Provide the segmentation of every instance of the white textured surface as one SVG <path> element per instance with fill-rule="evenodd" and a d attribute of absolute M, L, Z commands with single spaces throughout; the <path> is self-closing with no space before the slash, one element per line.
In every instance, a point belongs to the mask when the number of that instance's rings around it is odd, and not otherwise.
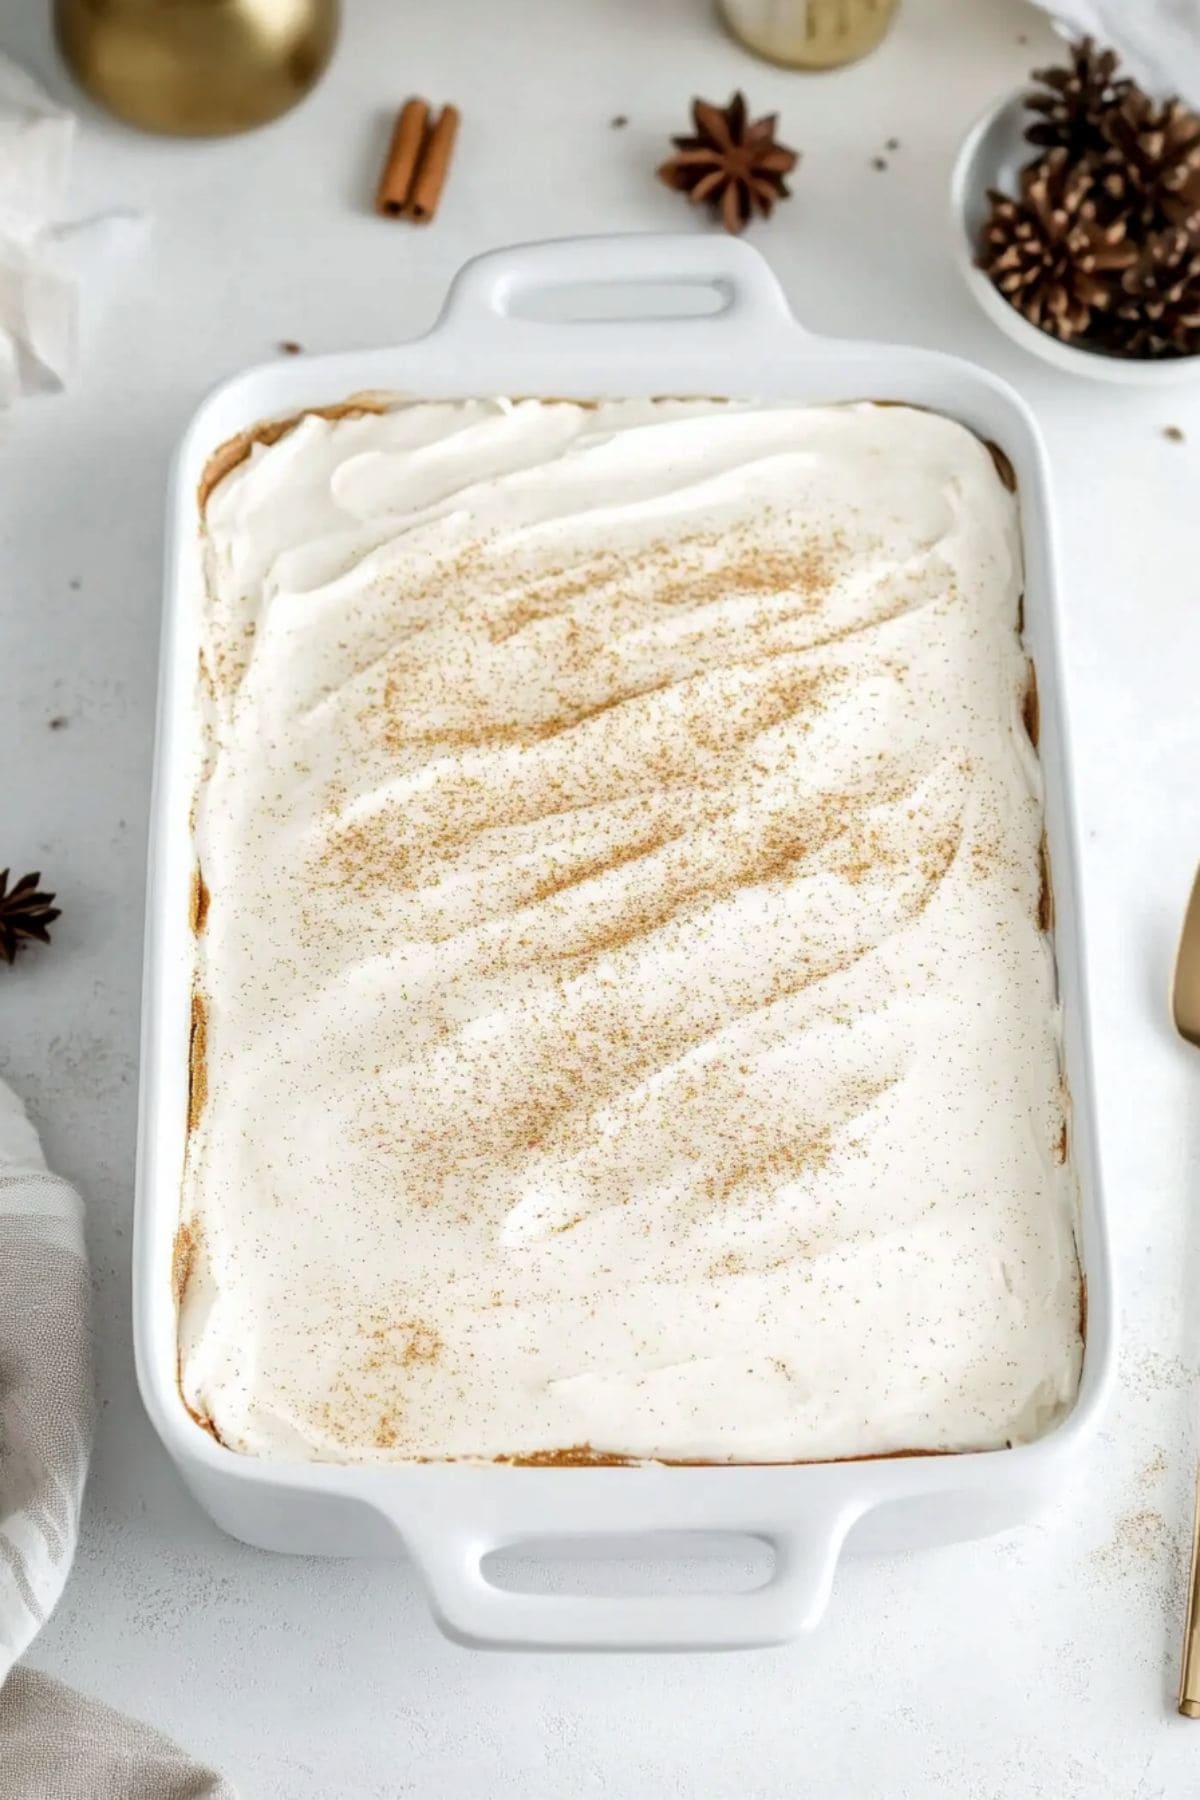
<path fill-rule="evenodd" d="M 1171 1715 L 1200 1337 L 1185 1315 L 1200 1276 L 1200 1066 L 1171 1040 L 1164 1004 L 1173 938 L 1200 842 L 1195 670 L 1200 666 L 1194 499 L 1200 460 L 1200 402 L 1096 391 L 1027 361 L 977 313 L 949 267 L 943 197 L 955 143 L 971 116 L 1049 46 L 1042 24 L 1006 1 L 907 0 L 895 38 L 860 69 L 810 81 L 765 68 L 725 43 L 699 0 L 577 0 L 567 32 L 560 3 L 405 7 L 353 0 L 337 65 L 304 112 L 248 143 L 173 146 L 131 135 L 85 112 L 72 210 L 132 203 L 156 214 L 144 272 L 92 338 L 80 387 L 0 418 L 0 855 L 50 872 L 67 908 L 52 951 L 0 975 L 0 1069 L 29 1097 L 52 1159 L 88 1196 L 102 1333 L 100 1438 L 81 1557 L 62 1607 L 36 1649 L 41 1664 L 175 1733 L 238 1777 L 249 1800 L 557 1799 L 564 1794 L 683 1800 L 924 1800 L 1185 1800 L 1196 1787 L 1198 1728 Z M 469 1655 L 438 1640 L 404 1566 L 275 1560 L 221 1539 L 187 1500 L 158 1449 L 134 1392 L 128 1328 L 128 1257 L 142 883 L 165 458 L 194 401 L 213 380 L 293 337 L 316 349 L 380 341 L 424 325 L 465 254 L 526 235 L 679 223 L 679 201 L 645 176 L 692 90 L 721 94 L 740 80 L 761 108 L 777 105 L 804 157 L 794 199 L 759 237 L 801 314 L 820 329 L 903 336 L 976 355 L 1020 385 L 1041 416 L 1061 489 L 1069 704 L 1078 751 L 1102 1129 L 1126 1332 L 1119 1403 L 1079 1486 L 1041 1526 L 999 1541 L 887 1564 L 846 1563 L 819 1637 L 796 1648 L 725 1658 L 577 1659 Z M 414 89 L 463 102 L 466 123 L 442 218 L 423 233 L 380 225 L 365 210 L 386 108 Z M 57 83 L 43 8 L 2 0 L 0 44 Z M 883 173 L 870 165 L 891 135 L 902 141 Z"/>
<path fill-rule="evenodd" d="M 805 408 L 641 399 L 582 407 L 525 400 L 415 405 L 331 421 L 311 416 L 228 474 L 206 504 L 203 714 L 208 758 L 196 806 L 195 849 L 211 899 L 197 948 L 207 1091 L 189 1146 L 184 1212 L 193 1245 L 181 1318 L 183 1395 L 234 1449 L 362 1462 L 578 1451 L 749 1462 L 991 1447 L 1038 1437 L 1074 1397 L 1079 1355 L 1074 1176 L 1057 1149 L 1064 1124 L 1052 954 L 1039 925 L 1040 774 L 1022 716 L 1029 668 L 1016 631 L 1022 579 L 1016 505 L 982 443 L 956 422 L 904 407 Z"/>

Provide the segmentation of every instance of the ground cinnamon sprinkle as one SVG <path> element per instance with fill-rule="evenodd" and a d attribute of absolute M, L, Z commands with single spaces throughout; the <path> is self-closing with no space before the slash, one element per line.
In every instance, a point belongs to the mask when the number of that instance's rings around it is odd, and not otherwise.
<path fill-rule="evenodd" d="M 523 897 L 525 904 L 532 904 L 552 898 L 599 876 L 613 873 L 631 863 L 640 861 L 652 851 L 661 849 L 672 840 L 672 835 L 656 827 L 632 839 L 620 848 L 589 855 L 564 855 L 561 866 L 552 866 L 545 875 L 534 880 Z"/>
<path fill-rule="evenodd" d="M 395 1329 L 407 1339 L 400 1361 L 404 1367 L 410 1367 L 415 1364 L 433 1362 L 437 1360 L 444 1348 L 441 1338 L 433 1328 L 418 1321 L 405 1321 Z"/>
<path fill-rule="evenodd" d="M 518 1467 L 616 1467 L 725 1468 L 822 1466 L 833 1461 L 858 1463 L 954 1455 L 955 1451 L 935 1449 L 906 1449 L 846 1457 L 828 1458 L 763 1460 L 755 1459 L 724 1463 L 706 1459 L 678 1458 L 641 1458 L 597 1451 L 585 1443 L 567 1447 L 491 1458 L 493 1463 Z M 444 1460 L 457 1461 L 464 1459 L 450 1458 Z"/>
<path fill-rule="evenodd" d="M 172 1290 L 177 1307 L 182 1304 L 191 1277 L 199 1247 L 199 1231 L 195 1223 L 183 1222 L 178 1228 L 174 1240 L 172 1258 Z"/>
<path fill-rule="evenodd" d="M 281 905 L 234 893 L 241 929 L 259 907 L 285 993 L 319 975 L 339 1077 L 332 1114 L 347 1169 L 346 1242 L 409 1246 L 430 1268 L 362 1269 L 326 1328 L 339 1347 L 315 1426 L 324 1454 L 398 1459 L 430 1445 L 430 1407 L 468 1394 L 493 1346 L 538 1359 L 544 1309 L 576 1307 L 588 1334 L 629 1283 L 668 1281 L 681 1263 L 708 1288 L 715 1329 L 765 1273 L 772 1293 L 803 1309 L 853 1242 L 854 1220 L 837 1218 L 841 1177 L 860 1196 L 859 1160 L 904 1111 L 886 1012 L 922 1011 L 964 882 L 968 923 L 990 916 L 989 883 L 1003 928 L 1031 905 L 1032 809 L 1019 867 L 971 730 L 953 737 L 973 698 L 956 690 L 956 657 L 973 678 L 972 574 L 939 548 L 937 507 L 875 525 L 869 496 L 845 533 L 747 503 L 730 524 L 717 469 L 711 506 L 688 498 L 679 515 L 703 524 L 652 542 L 623 486 L 612 516 L 592 523 L 577 470 L 567 475 L 571 530 L 518 477 L 490 532 L 455 502 L 428 534 L 366 529 L 390 440 L 371 426 L 377 460 L 348 429 L 337 494 L 350 523 L 305 558 L 293 615 L 312 618 L 319 656 L 269 591 L 247 681 L 241 679 L 254 627 L 235 594 L 206 650 L 219 725 L 262 707 L 247 818 L 284 888 Z M 979 712 L 1037 743 L 1036 677 L 1022 691 L 1009 585 L 993 610 L 1007 638 Z M 304 1187 L 309 1140 L 281 1102 L 287 1139 L 258 1156 L 273 1206 Z M 496 1460 L 533 1467 L 629 1466 L 639 1460 L 581 1441 Z M 190 1129 L 207 1103 L 208 1015 L 199 989 L 193 1006 Z M 317 1053 L 280 1041 L 288 1081 L 306 1081 Z M 193 931 L 202 932 L 211 901 L 198 868 L 190 901 Z M 224 1055 L 232 1001 L 220 988 L 210 995 Z M 1005 508 L 977 447 L 963 466 Z M 206 1120 L 205 1149 L 227 1088 L 223 1065 Z M 580 455 L 607 445 L 603 422 L 588 425 Z M 812 1070 L 795 1080 L 795 1046 L 812 1042 Z M 280 1265 L 303 1289 L 309 1271 L 285 1254 Z M 247 436 L 270 446 L 294 421 Z M 1049 865 L 1038 910 L 1049 926 Z M 804 1385 L 796 1358 L 779 1379 Z M 442 1244 L 465 1247 L 443 1266 Z"/>
<path fill-rule="evenodd" d="M 211 658 L 202 651 L 198 660 L 198 681 L 202 696 L 210 702 L 215 701 L 218 695 L 218 683 L 213 670 Z"/>
<path fill-rule="evenodd" d="M 1036 666 L 1030 658 L 1027 665 L 1027 681 L 1023 700 L 1022 715 L 1026 732 L 1032 745 L 1037 748 L 1039 744 L 1040 734 L 1040 713 Z"/>
<path fill-rule="evenodd" d="M 1054 914 L 1053 891 L 1047 838 L 1043 832 L 1039 847 L 1039 884 L 1036 919 L 1039 930 L 1048 934 L 1054 927 Z"/>
<path fill-rule="evenodd" d="M 811 1125 L 807 1134 L 792 1142 L 754 1154 L 737 1155 L 729 1165 L 703 1179 L 702 1188 L 707 1199 L 716 1203 L 726 1203 L 741 1191 L 761 1192 L 764 1186 L 774 1187 L 808 1173 L 818 1172 L 827 1166 L 836 1147 L 832 1124 Z"/>
<path fill-rule="evenodd" d="M 190 903 L 190 923 L 193 934 L 198 937 L 202 934 L 206 923 L 211 897 L 199 866 L 193 872 Z"/>
<path fill-rule="evenodd" d="M 493 1462 L 518 1467 L 630 1467 L 637 1465 L 638 1459 L 612 1453 L 599 1452 L 586 1443 L 558 1449 L 495 1457 Z"/>
<path fill-rule="evenodd" d="M 375 1430 L 374 1443 L 377 1448 L 386 1449 L 394 1448 L 400 1439 L 396 1423 L 391 1414 L 383 1413 L 380 1417 Z"/>
<path fill-rule="evenodd" d="M 188 1133 L 195 1132 L 206 1102 L 208 1082 L 207 1053 L 208 1034 L 206 1004 L 198 988 L 192 995 L 189 1052 Z"/>

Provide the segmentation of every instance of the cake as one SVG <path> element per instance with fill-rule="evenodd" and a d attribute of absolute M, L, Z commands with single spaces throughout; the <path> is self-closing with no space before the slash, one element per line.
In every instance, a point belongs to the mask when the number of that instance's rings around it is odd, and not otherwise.
<path fill-rule="evenodd" d="M 414 1460 L 779 1462 L 997 1448 L 1037 1438 L 1072 1405 L 1081 1366 L 1081 1285 L 1030 667 L 1021 643 L 1018 501 L 1005 460 L 953 420 L 904 406 L 484 400 L 313 412 L 224 454 L 204 487 L 191 1101 L 176 1259 L 181 1393 L 196 1418 L 230 1448 L 253 1456 L 367 1463 Z"/>

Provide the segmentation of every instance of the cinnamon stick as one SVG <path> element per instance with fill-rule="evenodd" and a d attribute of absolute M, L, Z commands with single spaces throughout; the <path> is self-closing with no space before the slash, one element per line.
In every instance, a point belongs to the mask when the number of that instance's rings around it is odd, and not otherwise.
<path fill-rule="evenodd" d="M 412 98 L 405 103 L 397 118 L 376 194 L 376 211 L 384 217 L 399 217 L 404 215 L 409 194 L 426 139 L 429 110 L 428 103 L 419 98 Z"/>
<path fill-rule="evenodd" d="M 428 131 L 404 211 L 405 216 L 415 222 L 422 223 L 431 221 L 436 212 L 448 171 L 460 120 L 459 110 L 454 105 L 446 105 Z"/>

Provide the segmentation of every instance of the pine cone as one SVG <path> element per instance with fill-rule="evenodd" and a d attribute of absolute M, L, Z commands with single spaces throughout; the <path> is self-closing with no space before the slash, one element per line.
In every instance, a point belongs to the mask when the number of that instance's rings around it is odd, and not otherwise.
<path fill-rule="evenodd" d="M 1067 152 L 1059 148 L 1023 172 L 1019 199 L 994 191 L 989 194 L 990 211 L 983 228 L 977 262 L 1001 293 L 1036 326 L 1068 341 L 1088 331 L 1097 312 L 1106 311 L 1113 301 L 1116 274 L 1132 265 L 1137 251 L 1126 241 L 1125 222 L 1102 223 L 1096 216 L 1092 173 L 1086 165 L 1071 166 Z"/>
<path fill-rule="evenodd" d="M 1200 353 L 1200 247 L 1182 228 L 1171 228 L 1152 237 L 1131 266 L 1123 272 L 1106 339 L 1121 354 L 1140 357 L 1159 357 Z"/>
<path fill-rule="evenodd" d="M 1031 77 L 1048 91 L 1032 93 L 1026 97 L 1026 109 L 1040 116 L 1026 129 L 1026 140 L 1043 148 L 1064 148 L 1074 161 L 1104 149 L 1103 123 L 1108 113 L 1133 86 L 1128 80 L 1117 80 L 1118 56 L 1111 50 L 1098 50 L 1090 36 L 1070 45 L 1070 65 L 1034 70 Z"/>
<path fill-rule="evenodd" d="M 1160 196 L 1160 208 L 1168 225 L 1181 228 L 1194 238 L 1200 237 L 1200 163 L 1163 190 Z"/>
<path fill-rule="evenodd" d="M 1132 85 L 1103 119 L 1104 148 L 1097 157 L 1097 208 L 1107 219 L 1124 217 L 1130 235 L 1135 237 L 1171 225 L 1181 225 L 1200 210 L 1200 120 L 1177 98 L 1160 104 Z"/>

